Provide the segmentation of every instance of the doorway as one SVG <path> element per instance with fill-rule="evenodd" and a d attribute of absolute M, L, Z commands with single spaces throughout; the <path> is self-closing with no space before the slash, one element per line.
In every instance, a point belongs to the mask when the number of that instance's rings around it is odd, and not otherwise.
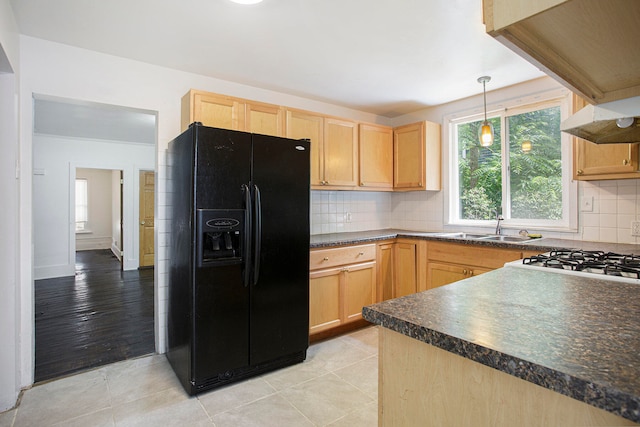
<path fill-rule="evenodd" d="M 116 106 L 39 96 L 34 97 L 33 167 L 34 247 L 34 284 L 35 382 L 41 381 L 125 359 L 155 352 L 154 319 L 154 267 L 140 269 L 138 221 L 140 194 L 140 171 L 154 171 L 156 151 L 156 113 Z M 76 178 L 83 180 L 86 191 L 85 214 L 79 216 L 76 201 Z M 101 201 L 95 205 L 92 196 L 100 196 Z M 155 196 L 150 198 L 152 216 Z"/>
<path fill-rule="evenodd" d="M 104 249 L 110 249 L 121 264 L 122 262 L 123 247 L 122 242 L 123 233 L 122 226 L 123 206 L 124 202 L 122 191 L 123 185 L 122 170 L 101 169 L 93 168 L 75 168 L 75 201 L 74 205 L 75 221 L 75 251 L 80 251 Z"/>

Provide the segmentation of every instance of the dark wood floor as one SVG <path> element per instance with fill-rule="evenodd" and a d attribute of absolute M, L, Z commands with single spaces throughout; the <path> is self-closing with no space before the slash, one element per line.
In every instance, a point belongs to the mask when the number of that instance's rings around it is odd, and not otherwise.
<path fill-rule="evenodd" d="M 109 250 L 77 251 L 75 277 L 35 280 L 35 382 L 63 376 L 75 372 L 154 352 L 154 279 L 153 268 L 131 271 L 121 271 L 119 262 Z"/>

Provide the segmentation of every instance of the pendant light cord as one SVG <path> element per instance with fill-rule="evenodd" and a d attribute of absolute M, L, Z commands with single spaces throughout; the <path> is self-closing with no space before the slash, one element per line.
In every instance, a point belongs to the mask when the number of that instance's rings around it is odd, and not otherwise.
<path fill-rule="evenodd" d="M 486 96 L 486 82 L 487 81 L 483 80 L 483 89 L 484 107 L 484 121 L 487 122 L 487 115 Z"/>

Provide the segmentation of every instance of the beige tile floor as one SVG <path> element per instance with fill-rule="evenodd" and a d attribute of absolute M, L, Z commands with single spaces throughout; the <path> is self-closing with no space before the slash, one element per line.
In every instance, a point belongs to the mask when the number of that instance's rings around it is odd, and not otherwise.
<path fill-rule="evenodd" d="M 19 408 L 0 414 L 0 427 L 47 426 L 213 426 L 217 427 L 270 426 L 330 426 L 369 427 L 377 425 L 377 377 L 378 365 L 377 346 L 378 336 L 376 327 L 369 327 L 313 345 L 309 348 L 306 362 L 190 398 L 180 386 L 164 355 L 156 355 L 117 363 L 94 370 L 36 386 L 24 392 Z"/>

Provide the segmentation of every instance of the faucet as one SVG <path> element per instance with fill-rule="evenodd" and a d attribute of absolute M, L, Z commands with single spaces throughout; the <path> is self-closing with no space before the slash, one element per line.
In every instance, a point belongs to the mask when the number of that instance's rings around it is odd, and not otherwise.
<path fill-rule="evenodd" d="M 503 221 L 505 219 L 501 216 L 503 215 L 498 214 L 496 210 L 496 215 L 497 223 L 495 231 L 496 236 L 501 234 L 501 221 Z"/>

